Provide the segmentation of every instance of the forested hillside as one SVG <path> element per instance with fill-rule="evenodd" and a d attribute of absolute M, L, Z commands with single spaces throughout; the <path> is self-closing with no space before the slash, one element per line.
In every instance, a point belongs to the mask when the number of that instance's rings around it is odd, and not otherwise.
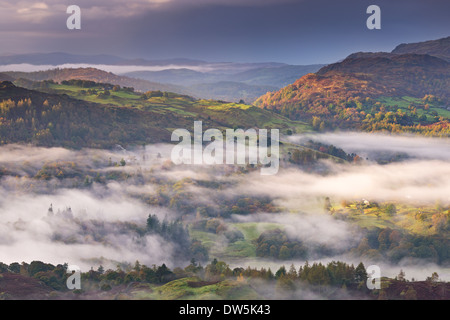
<path fill-rule="evenodd" d="M 442 136 L 448 136 L 450 132 L 449 120 L 450 114 L 449 106 L 450 96 L 450 64 L 443 60 L 427 55 L 407 54 L 403 55 L 381 54 L 356 54 L 341 62 L 324 67 L 315 74 L 309 74 L 277 92 L 268 93 L 257 100 L 256 105 L 262 108 L 273 110 L 292 119 L 308 120 L 316 129 L 324 131 L 336 128 L 372 131 L 408 132 Z"/>

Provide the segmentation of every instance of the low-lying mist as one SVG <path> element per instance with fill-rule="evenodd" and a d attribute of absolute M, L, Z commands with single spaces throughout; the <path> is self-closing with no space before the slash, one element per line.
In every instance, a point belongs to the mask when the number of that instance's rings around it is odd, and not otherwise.
<path fill-rule="evenodd" d="M 313 140 L 342 148 L 348 153 L 356 153 L 362 157 L 372 160 L 384 153 L 403 153 L 418 159 L 436 159 L 450 161 L 450 139 L 446 138 L 439 138 L 423 137 L 404 134 L 404 135 L 391 135 L 375 133 L 349 132 L 347 133 L 332 133 L 314 134 L 296 135 L 289 137 L 290 141 L 297 143 L 305 142 L 309 140 Z"/>
<path fill-rule="evenodd" d="M 113 150 L 73 150 L 17 145 L 0 146 L 0 261 L 6 263 L 39 260 L 55 264 L 67 262 L 84 268 L 97 267 L 100 263 L 131 262 L 138 261 L 148 265 L 165 263 L 171 267 L 189 265 L 189 260 L 179 259 L 175 253 L 174 244 L 157 235 L 140 236 L 128 228 L 127 222 L 143 228 L 150 213 L 161 219 L 192 221 L 196 218 L 196 208 L 207 206 L 215 207 L 219 210 L 221 201 L 238 197 L 268 197 L 281 211 L 276 213 L 258 212 L 250 214 L 236 214 L 224 219 L 231 223 L 271 223 L 280 225 L 291 238 L 315 246 L 326 245 L 338 253 L 334 257 L 312 257 L 310 262 L 338 260 L 359 263 L 359 260 L 345 253 L 348 249 L 356 246 L 363 236 L 350 222 L 336 219 L 323 210 L 324 199 L 328 197 L 333 205 L 348 200 L 408 203 L 413 206 L 432 205 L 438 202 L 443 206 L 450 206 L 450 143 L 448 139 L 436 139 L 360 134 L 351 133 L 291 137 L 293 143 L 304 139 L 312 139 L 342 148 L 347 152 L 355 152 L 370 159 L 358 164 L 338 164 L 328 161 L 322 163 L 328 170 L 315 173 L 285 162 L 275 176 L 261 176 L 259 170 L 243 173 L 233 166 L 173 165 L 170 160 L 171 145 L 164 144 L 133 148 L 128 150 L 118 147 Z M 392 265 L 384 261 L 379 261 L 383 275 L 396 276 L 401 269 L 405 270 L 407 278 L 424 279 L 437 270 L 441 279 L 450 280 L 449 268 L 432 263 L 409 260 Z M 162 206 L 147 200 L 151 197 L 158 197 L 164 189 L 164 183 L 175 184 L 184 179 L 203 182 L 189 184 L 184 191 L 190 195 L 186 201 L 194 210 L 189 215 L 170 205 Z M 233 258 L 233 266 L 270 266 L 275 271 L 279 266 L 294 263 L 298 268 L 305 260 L 279 261 L 253 257 Z M 402 152 L 412 156 L 408 160 L 381 165 L 369 160 L 384 151 Z M 42 173 L 44 167 L 53 168 L 55 163 L 64 163 L 67 177 L 59 178 L 57 174 L 44 179 Z M 105 181 L 96 179 L 97 174 L 113 177 Z M 51 205 L 54 215 L 47 214 Z M 122 158 L 126 165 L 119 164 Z"/>

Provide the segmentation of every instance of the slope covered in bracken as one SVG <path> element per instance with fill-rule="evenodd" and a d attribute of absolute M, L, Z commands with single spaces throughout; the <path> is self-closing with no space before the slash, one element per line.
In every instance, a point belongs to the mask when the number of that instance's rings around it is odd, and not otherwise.
<path fill-rule="evenodd" d="M 256 101 L 256 105 L 262 108 L 273 110 L 292 119 L 308 120 L 318 129 L 335 128 L 348 129 L 362 129 L 366 131 L 388 130 L 386 131 L 433 132 L 437 128 L 438 134 L 447 134 L 449 129 L 448 122 L 449 113 L 447 107 L 450 101 L 450 63 L 430 55 L 410 54 L 399 55 L 386 53 L 358 53 L 350 56 L 341 62 L 322 67 L 316 74 L 305 75 L 294 83 L 278 91 L 265 94 Z"/>

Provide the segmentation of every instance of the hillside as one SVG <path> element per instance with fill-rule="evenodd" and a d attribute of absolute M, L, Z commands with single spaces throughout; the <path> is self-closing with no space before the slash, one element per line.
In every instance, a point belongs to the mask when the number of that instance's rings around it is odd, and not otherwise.
<path fill-rule="evenodd" d="M 14 79 L 10 76 L 6 74 L 2 73 L 0 73 L 0 81 L 13 81 Z"/>
<path fill-rule="evenodd" d="M 230 101 L 238 101 L 242 99 L 251 102 L 266 92 L 278 90 L 280 87 L 265 85 L 252 85 L 241 82 L 229 81 L 215 82 L 207 82 L 214 79 L 214 76 L 193 71 L 188 69 L 174 70 L 168 70 L 157 72 L 136 72 L 129 74 L 135 77 L 121 76 L 94 68 L 69 68 L 61 69 L 57 68 L 52 70 L 32 72 L 6 72 L 2 74 L 9 81 L 23 79 L 34 81 L 39 81 L 52 80 L 58 82 L 69 80 L 81 80 L 92 81 L 102 83 L 107 83 L 124 87 L 131 87 L 140 92 L 153 91 L 168 91 L 192 96 L 200 98 Z M 207 81 L 206 83 L 192 84 L 197 80 L 203 79 Z M 158 80 L 159 82 L 150 81 L 145 79 L 149 79 Z"/>
<path fill-rule="evenodd" d="M 416 43 L 402 44 L 398 45 L 391 53 L 398 54 L 412 53 L 421 54 L 426 54 L 434 56 L 450 62 L 450 35 L 449 37 L 433 40 Z"/>
<path fill-rule="evenodd" d="M 308 129 L 308 125 L 301 122 L 291 121 L 280 115 L 248 105 L 222 102 L 211 100 L 198 100 L 188 96 L 168 92 L 150 91 L 145 94 L 137 93 L 127 88 L 78 80 L 72 80 L 59 84 L 49 81 L 34 83 L 27 83 L 33 90 L 19 87 L 8 81 L 0 83 L 0 144 L 22 142 L 48 146 L 63 146 L 76 148 L 87 147 L 111 147 L 118 143 L 122 145 L 164 142 L 170 142 L 171 132 L 174 128 L 192 128 L 195 121 L 203 121 L 204 127 L 221 128 L 277 128 L 284 132 L 289 129 L 294 132 L 301 132 Z"/>
<path fill-rule="evenodd" d="M 125 87 L 133 87 L 135 90 L 144 92 L 153 90 L 170 91 L 180 93 L 185 93 L 185 90 L 178 86 L 157 83 L 139 79 L 116 75 L 112 73 L 93 68 L 71 68 L 61 69 L 57 68 L 52 70 L 32 72 L 29 73 L 25 72 L 5 72 L 5 74 L 15 79 L 19 79 L 22 78 L 34 81 L 53 80 L 57 82 L 73 79 L 80 80 L 85 80 L 118 85 Z"/>
<path fill-rule="evenodd" d="M 163 128 L 178 122 L 175 116 L 167 115 L 162 115 L 156 112 L 146 111 L 125 107 L 108 106 L 74 99 L 66 95 L 49 94 L 17 87 L 10 82 L 0 82 L 0 144 L 21 142 L 47 146 L 63 146 L 75 148 L 88 147 L 110 147 L 116 144 L 143 143 L 158 142 L 170 139 L 170 132 Z"/>
<path fill-rule="evenodd" d="M 239 71 L 239 68 L 233 71 L 234 66 L 230 65 L 231 70 L 216 70 L 209 72 L 200 72 L 185 68 L 177 69 L 169 69 L 158 71 L 136 71 L 123 74 L 126 76 L 143 79 L 154 82 L 170 84 L 184 87 L 186 91 L 191 95 L 208 99 L 216 99 L 230 101 L 238 101 L 242 99 L 250 103 L 254 102 L 258 97 L 269 91 L 275 91 L 291 83 L 300 77 L 310 72 L 317 72 L 322 65 L 296 65 L 266 66 L 256 67 L 256 63 L 250 70 Z M 240 66 L 242 69 L 246 66 Z"/>
<path fill-rule="evenodd" d="M 169 69 L 158 71 L 137 71 L 124 74 L 126 76 L 144 79 L 149 81 L 187 86 L 225 81 L 230 81 L 243 83 L 248 85 L 269 86 L 280 88 L 289 84 L 305 74 L 318 71 L 323 65 L 284 65 L 280 66 L 268 66 L 253 68 L 243 71 L 230 73 L 200 72 L 185 68 L 175 69 Z"/>
<path fill-rule="evenodd" d="M 380 89 L 388 96 L 393 96 L 408 95 L 420 98 L 427 94 L 432 94 L 447 101 L 450 100 L 450 63 L 438 58 L 427 55 L 409 54 L 386 56 L 374 55 L 369 53 L 355 58 L 350 57 L 339 63 L 331 64 L 320 69 L 316 74 L 320 76 L 347 75 L 356 77 L 360 74 L 368 75 L 368 85 L 362 93 L 366 90 L 368 95 L 377 96 L 380 94 L 376 89 Z"/>
<path fill-rule="evenodd" d="M 256 100 L 260 96 L 268 92 L 278 90 L 278 87 L 263 85 L 250 85 L 242 82 L 226 81 L 221 81 L 221 82 L 197 84 L 189 86 L 189 90 L 195 94 L 195 96 L 201 97 L 207 99 L 215 99 L 229 101 L 237 100 L 238 98 L 250 103 Z"/>
<path fill-rule="evenodd" d="M 367 131 L 378 131 L 383 130 L 399 132 L 404 131 L 438 135 L 449 135 L 449 122 L 450 112 L 447 108 L 450 101 L 450 63 L 438 58 L 427 55 L 409 54 L 400 55 L 377 53 L 359 53 L 350 56 L 341 62 L 322 67 L 317 73 L 304 76 L 292 84 L 274 93 L 268 93 L 256 100 L 256 105 L 262 108 L 273 110 L 292 119 L 309 120 L 316 129 L 324 130 L 332 128 L 351 129 L 361 129 Z"/>

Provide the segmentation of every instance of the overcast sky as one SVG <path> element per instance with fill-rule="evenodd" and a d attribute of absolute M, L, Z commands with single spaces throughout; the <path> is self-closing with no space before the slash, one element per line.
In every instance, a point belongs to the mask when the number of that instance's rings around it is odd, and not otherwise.
<path fill-rule="evenodd" d="M 130 58 L 162 59 L 180 57 L 213 61 L 256 62 L 271 61 L 295 64 L 330 63 L 342 59 L 352 52 L 363 51 L 391 51 L 397 44 L 442 38 L 450 35 L 450 0 L 141 0 L 50 0 L 34 1 L 26 0 L 0 1 L 0 53 L 61 52 L 80 54 L 110 54 Z M 371 3 L 381 7 L 381 30 L 367 30 L 366 25 L 366 9 Z M 67 5 L 80 5 L 82 12 L 81 30 L 67 30 L 66 21 L 69 16 L 66 12 Z"/>

